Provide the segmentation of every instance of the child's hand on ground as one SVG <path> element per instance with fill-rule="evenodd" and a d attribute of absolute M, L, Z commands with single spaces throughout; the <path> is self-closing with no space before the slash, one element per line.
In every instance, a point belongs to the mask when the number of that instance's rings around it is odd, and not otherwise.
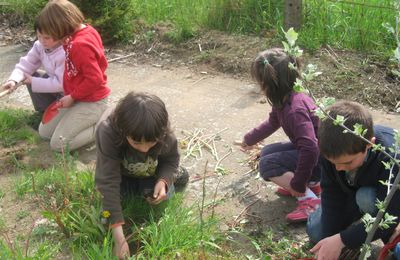
<path fill-rule="evenodd" d="M 240 150 L 244 152 L 247 151 L 254 149 L 255 148 L 254 144 L 253 146 L 249 146 L 243 141 L 234 141 L 234 145 L 236 145 L 240 146 Z"/>
<path fill-rule="evenodd" d="M 159 180 L 156 184 L 154 188 L 154 190 L 153 197 L 148 197 L 147 200 L 149 203 L 154 205 L 158 204 L 163 201 L 167 199 L 167 185 L 166 185 L 165 181 Z"/>
<path fill-rule="evenodd" d="M 61 105 L 60 107 L 64 108 L 71 107 L 73 105 L 74 101 L 74 99 L 70 96 L 72 95 L 69 95 L 62 97 L 59 101 Z"/>
<path fill-rule="evenodd" d="M 337 234 L 323 239 L 316 244 L 310 251 L 315 254 L 317 260 L 337 260 L 339 257 L 344 245 L 341 239 L 340 234 Z"/>
<path fill-rule="evenodd" d="M 113 228 L 112 232 L 114 239 L 115 242 L 113 251 L 114 255 L 118 257 L 118 259 L 124 259 L 130 257 L 129 245 L 128 244 L 125 238 L 123 231 L 122 226 L 118 226 Z"/>
<path fill-rule="evenodd" d="M 32 76 L 28 74 L 25 74 L 25 78 L 24 83 L 27 84 L 32 84 Z"/>

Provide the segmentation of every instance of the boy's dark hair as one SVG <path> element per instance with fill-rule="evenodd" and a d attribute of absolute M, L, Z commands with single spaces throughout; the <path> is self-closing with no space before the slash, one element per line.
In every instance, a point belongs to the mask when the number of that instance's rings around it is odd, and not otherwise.
<path fill-rule="evenodd" d="M 260 52 L 251 65 L 251 75 L 258 83 L 266 96 L 269 103 L 273 106 L 282 107 L 286 97 L 293 91 L 294 84 L 297 78 L 301 77 L 300 73 L 299 73 L 301 65 L 299 59 L 288 55 L 282 49 L 274 48 Z M 297 69 L 289 68 L 289 63 L 292 63 Z"/>
<path fill-rule="evenodd" d="M 124 137 L 129 137 L 135 141 L 141 142 L 144 137 L 144 140 L 149 142 L 156 141 L 162 141 L 169 131 L 169 125 L 168 114 L 164 102 L 158 97 L 149 93 L 137 92 L 129 92 L 124 98 L 120 100 L 111 117 L 111 120 L 113 124 L 120 132 Z"/>
<path fill-rule="evenodd" d="M 61 40 L 65 37 L 72 35 L 81 25 L 84 21 L 84 17 L 82 13 L 77 6 L 70 2 L 66 0 L 50 0 L 42 10 L 38 17 L 38 23 L 42 32 L 42 33 L 50 35 L 53 39 L 57 40 Z"/>
<path fill-rule="evenodd" d="M 330 158 L 338 158 L 339 156 L 356 154 L 365 151 L 368 144 L 360 138 L 350 133 L 343 133 L 344 129 L 339 125 L 335 125 L 331 119 L 327 118 L 322 120 L 318 131 L 318 138 L 320 151 L 323 156 Z M 362 128 L 367 130 L 364 137 L 369 140 L 374 136 L 373 123 L 372 117 L 368 110 L 359 103 L 350 101 L 339 101 L 327 108 L 327 111 L 335 120 L 338 115 L 345 117 L 344 125 L 353 131 L 355 124 L 361 124 Z"/>

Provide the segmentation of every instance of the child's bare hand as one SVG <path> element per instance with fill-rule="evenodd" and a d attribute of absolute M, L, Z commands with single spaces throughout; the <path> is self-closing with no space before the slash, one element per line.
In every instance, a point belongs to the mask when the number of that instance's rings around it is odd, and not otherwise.
<path fill-rule="evenodd" d="M 27 84 L 32 84 L 32 76 L 28 74 L 25 74 L 25 78 L 24 83 Z"/>
<path fill-rule="evenodd" d="M 234 141 L 234 145 L 236 145 L 240 146 L 240 150 L 244 152 L 254 149 L 255 148 L 254 144 L 253 146 L 249 146 L 243 141 Z"/>
<path fill-rule="evenodd" d="M 167 199 L 167 194 L 166 190 L 167 190 L 166 184 L 165 182 L 160 180 L 160 181 L 157 182 L 154 188 L 154 192 L 152 197 L 148 197 L 147 200 L 150 204 L 156 205 L 163 201 Z"/>
<path fill-rule="evenodd" d="M 118 227 L 113 228 L 113 235 L 115 243 L 114 245 L 114 249 L 113 251 L 114 255 L 118 257 L 118 259 L 124 259 L 130 257 L 130 253 L 129 246 L 125 238 L 123 231 L 122 226 L 118 226 Z"/>
<path fill-rule="evenodd" d="M 7 82 L 3 84 L 1 88 L 5 90 L 6 90 L 10 89 L 8 90 L 13 91 L 17 88 L 17 83 L 15 81 L 11 80 L 7 81 Z"/>
<path fill-rule="evenodd" d="M 72 95 L 69 95 L 62 97 L 59 101 L 61 105 L 60 107 L 64 108 L 71 107 L 73 105 L 74 101 L 74 99 L 70 96 Z"/>

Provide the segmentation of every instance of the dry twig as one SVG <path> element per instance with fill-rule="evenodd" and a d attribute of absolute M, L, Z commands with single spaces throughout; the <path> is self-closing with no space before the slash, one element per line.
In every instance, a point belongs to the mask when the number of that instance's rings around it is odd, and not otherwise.
<path fill-rule="evenodd" d="M 135 53 L 130 53 L 130 54 L 123 56 L 111 59 L 108 60 L 108 64 L 109 63 L 123 59 L 130 57 L 135 55 Z"/>
<path fill-rule="evenodd" d="M 243 214 L 247 213 L 247 210 L 253 205 L 259 201 L 260 200 L 258 197 L 258 199 L 254 201 L 245 207 L 239 214 L 240 215 L 237 215 L 233 222 L 232 226 L 233 228 L 237 226 L 237 225 L 240 221 Z"/>

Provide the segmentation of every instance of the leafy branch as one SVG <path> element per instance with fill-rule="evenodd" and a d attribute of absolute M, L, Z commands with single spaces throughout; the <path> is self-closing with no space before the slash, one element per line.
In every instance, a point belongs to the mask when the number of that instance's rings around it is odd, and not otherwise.
<path fill-rule="evenodd" d="M 385 212 L 392 198 L 399 187 L 400 179 L 400 174 L 397 175 L 393 183 L 391 183 L 395 166 L 400 170 L 400 160 L 396 159 L 400 151 L 400 134 L 396 129 L 394 137 L 395 141 L 392 147 L 387 148 L 374 144 L 364 136 L 367 130 L 363 128 L 360 124 L 355 124 L 353 129 L 348 128 L 345 124 L 346 118 L 339 115 L 334 119 L 325 109 L 336 101 L 332 98 L 325 98 L 318 102 L 311 90 L 303 83 L 313 79 L 321 74 L 314 65 L 311 64 L 306 67 L 306 72 L 302 74 L 302 79 L 297 79 L 295 83 L 294 90 L 298 92 L 307 92 L 317 105 L 318 109 L 314 112 L 323 120 L 330 119 L 334 124 L 343 128 L 345 133 L 351 134 L 371 145 L 374 151 L 379 151 L 389 158 L 389 162 L 382 162 L 386 170 L 389 170 L 389 180 L 380 182 L 384 185 L 387 185 L 388 189 L 387 195 L 383 202 L 377 200 L 377 207 L 379 210 L 375 218 L 366 213 L 362 219 L 366 229 L 367 236 L 360 255 L 359 259 L 366 259 L 370 254 L 370 245 L 373 239 L 375 233 L 378 228 L 388 229 L 390 225 L 396 224 L 397 216 L 392 216 Z M 284 32 L 287 42 L 283 42 L 285 52 L 293 56 L 297 57 L 301 56 L 302 52 L 295 44 L 298 35 L 291 27 L 288 32 Z M 398 18 L 396 18 L 396 29 L 391 29 L 395 36 L 397 43 L 397 47 L 394 52 L 395 57 L 400 65 L 400 45 L 398 23 Z M 294 64 L 290 64 L 289 68 L 295 68 Z M 393 156 L 387 152 L 387 150 L 394 154 Z"/>

